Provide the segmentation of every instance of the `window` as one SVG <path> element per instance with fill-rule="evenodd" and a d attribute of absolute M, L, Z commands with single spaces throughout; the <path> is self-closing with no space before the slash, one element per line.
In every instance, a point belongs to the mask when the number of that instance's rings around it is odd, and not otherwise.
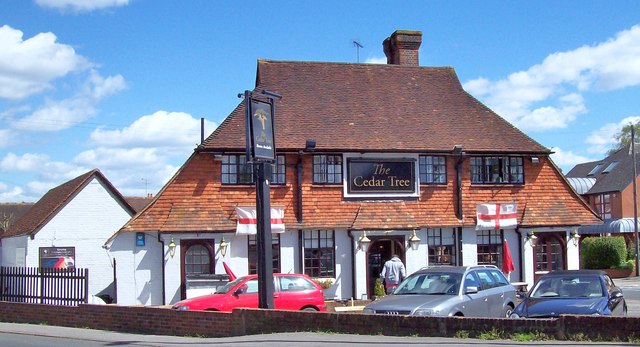
<path fill-rule="evenodd" d="M 611 203 L 610 198 L 610 194 L 600 194 L 595 197 L 596 210 L 597 210 L 599 214 L 602 219 L 608 219 L 612 218 Z"/>
<path fill-rule="evenodd" d="M 604 164 L 600 163 L 596 165 L 587 175 L 589 176 L 591 175 L 595 175 L 602 166 Z"/>
<path fill-rule="evenodd" d="M 618 163 L 618 161 L 613 161 L 604 169 L 602 173 L 608 173 L 614 168 L 615 168 Z"/>
<path fill-rule="evenodd" d="M 313 160 L 313 183 L 319 183 L 342 184 L 342 157 L 339 155 L 314 155 Z"/>
<path fill-rule="evenodd" d="M 420 182 L 424 184 L 442 184 L 446 183 L 446 172 L 445 157 L 441 156 L 419 156 L 419 166 Z"/>
<path fill-rule="evenodd" d="M 303 240 L 304 244 L 304 273 L 312 277 L 335 277 L 335 263 L 334 230 L 308 230 L 304 232 Z"/>
<path fill-rule="evenodd" d="M 520 184 L 524 182 L 524 176 L 523 157 L 471 157 L 471 177 L 472 183 L 516 183 Z"/>
<path fill-rule="evenodd" d="M 282 291 L 287 291 L 292 292 L 310 290 L 315 290 L 316 288 L 314 284 L 310 281 L 305 278 L 299 275 L 297 276 L 281 276 L 276 278 L 279 282 L 281 292 Z"/>
<path fill-rule="evenodd" d="M 455 265 L 455 251 L 454 230 L 428 229 L 427 231 L 429 259 L 429 265 Z"/>
<path fill-rule="evenodd" d="M 495 265 L 500 269 L 502 265 L 502 238 L 501 231 L 493 230 L 482 230 L 477 232 L 477 265 Z"/>
<path fill-rule="evenodd" d="M 258 253 L 257 244 L 257 235 L 248 235 L 248 258 L 249 274 L 257 274 Z M 271 241 L 272 249 L 273 273 L 280 273 L 280 234 L 276 233 L 272 233 L 272 243 Z"/>
<path fill-rule="evenodd" d="M 223 184 L 250 184 L 254 183 L 253 172 L 253 165 L 247 162 L 245 155 L 222 155 L 222 165 L 221 169 L 222 175 L 221 180 Z M 272 173 L 271 184 L 285 184 L 286 171 L 285 158 L 286 157 L 278 155 L 274 164 L 272 164 Z"/>
<path fill-rule="evenodd" d="M 208 249 L 203 245 L 199 244 L 195 244 L 188 248 L 185 254 L 185 271 L 187 275 L 200 274 L 211 274 L 211 255 Z"/>

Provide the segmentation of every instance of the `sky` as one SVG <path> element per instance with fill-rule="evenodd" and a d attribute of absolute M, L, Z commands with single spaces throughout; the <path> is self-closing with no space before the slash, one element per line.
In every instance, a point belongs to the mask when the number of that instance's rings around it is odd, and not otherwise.
<path fill-rule="evenodd" d="M 0 0 L 0 202 L 35 202 L 50 189 L 97 167 L 124 196 L 155 195 L 184 163 L 200 141 L 201 118 L 205 119 L 205 137 L 241 102 L 236 95 L 254 87 L 258 59 L 300 61 L 386 63 L 381 42 L 396 30 L 418 30 L 424 33 L 420 53 L 420 66 L 453 66 L 465 90 L 534 139 L 554 152 L 552 159 L 565 173 L 578 163 L 602 159 L 615 144 L 615 134 L 626 124 L 640 121 L 640 1 L 493 1 L 402 1 L 390 5 L 388 1 L 250 1 L 195 0 L 183 1 L 154 0 Z"/>

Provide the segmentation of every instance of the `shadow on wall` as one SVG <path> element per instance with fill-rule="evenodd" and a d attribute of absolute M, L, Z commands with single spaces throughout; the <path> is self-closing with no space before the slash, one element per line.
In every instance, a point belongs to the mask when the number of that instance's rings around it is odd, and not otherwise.
<path fill-rule="evenodd" d="M 124 305 L 162 305 L 162 286 L 163 256 L 161 243 L 157 239 L 153 233 L 146 233 L 146 241 L 144 246 L 136 246 L 135 233 L 120 233 L 113 241 L 109 250 L 110 257 L 116 260 L 116 272 L 118 293 L 117 300 L 117 304 Z"/>

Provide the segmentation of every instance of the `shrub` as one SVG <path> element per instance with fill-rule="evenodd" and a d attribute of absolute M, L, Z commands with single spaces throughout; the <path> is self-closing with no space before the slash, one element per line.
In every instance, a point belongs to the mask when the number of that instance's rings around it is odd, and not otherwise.
<path fill-rule="evenodd" d="M 374 291 L 374 295 L 379 298 L 385 296 L 386 294 L 386 292 L 383 284 L 380 278 L 376 278 Z"/>
<path fill-rule="evenodd" d="M 622 265 L 627 259 L 627 250 L 625 241 L 623 237 L 620 236 L 616 237 L 593 237 L 585 238 L 581 243 L 581 267 L 585 269 L 607 269 Z"/>

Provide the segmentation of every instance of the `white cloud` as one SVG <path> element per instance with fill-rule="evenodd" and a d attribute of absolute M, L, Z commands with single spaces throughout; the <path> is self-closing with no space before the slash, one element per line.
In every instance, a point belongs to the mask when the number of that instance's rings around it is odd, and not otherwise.
<path fill-rule="evenodd" d="M 181 112 L 158 111 L 153 114 L 140 117 L 129 126 L 120 130 L 109 130 L 97 129 L 92 132 L 90 136 L 91 143 L 98 146 L 121 147 L 125 148 L 138 147 L 160 147 L 171 150 L 175 153 L 176 150 L 182 153 L 192 150 L 200 140 L 200 120 L 193 117 L 189 114 Z M 205 135 L 210 134 L 216 127 L 215 123 L 209 121 L 205 121 Z"/>
<path fill-rule="evenodd" d="M 640 122 L 640 116 L 634 116 L 632 117 L 628 117 L 623 119 L 617 123 L 608 123 L 598 129 L 591 132 L 584 142 L 588 145 L 587 152 L 595 154 L 603 155 L 617 144 L 617 141 L 614 136 L 621 131 L 624 126 Z"/>
<path fill-rule="evenodd" d="M 27 131 L 56 131 L 63 130 L 83 122 L 97 113 L 96 105 L 104 98 L 120 91 L 126 88 L 126 83 L 121 75 L 112 76 L 105 78 L 101 76 L 93 69 L 89 75 L 85 84 L 77 94 L 67 99 L 59 100 L 47 100 L 44 105 L 40 107 L 31 114 L 10 123 L 12 128 Z"/>
<path fill-rule="evenodd" d="M 587 110 L 580 93 L 586 91 L 606 91 L 640 85 L 640 24 L 619 33 L 613 38 L 605 42 L 590 46 L 584 46 L 572 51 L 550 54 L 542 63 L 532 66 L 527 70 L 514 73 L 504 79 L 496 81 L 480 78 L 464 83 L 464 88 L 472 94 L 482 99 L 490 107 L 522 130 L 542 130 L 566 127 Z"/>
<path fill-rule="evenodd" d="M 130 0 L 35 0 L 38 5 L 42 7 L 57 9 L 63 11 L 69 10 L 75 12 L 89 12 L 95 10 L 106 9 L 106 8 L 123 6 L 128 4 Z"/>
<path fill-rule="evenodd" d="M 11 142 L 14 135 L 12 131 L 8 129 L 0 129 L 0 148 L 7 147 Z"/>
<path fill-rule="evenodd" d="M 33 201 L 29 197 L 25 196 L 22 188 L 15 186 L 10 191 L 8 186 L 0 183 L 0 201 L 9 201 L 13 202 L 20 201 Z"/>
<path fill-rule="evenodd" d="M 0 98 L 13 99 L 21 99 L 41 92 L 52 87 L 51 82 L 70 73 L 70 72 L 87 68 L 89 64 L 87 60 L 76 53 L 72 46 L 56 43 L 57 37 L 52 33 L 40 33 L 29 39 L 23 41 L 23 32 L 5 25 L 0 28 Z"/>
<path fill-rule="evenodd" d="M 572 151 L 564 151 L 558 147 L 554 147 L 550 150 L 554 152 L 551 156 L 551 158 L 555 164 L 561 168 L 564 174 L 565 174 L 572 168 L 576 165 L 581 163 L 588 162 L 595 160 L 590 158 L 574 154 Z"/>
<path fill-rule="evenodd" d="M 387 64 L 387 58 L 385 57 L 370 57 L 366 59 L 364 63 L 375 64 Z"/>
<path fill-rule="evenodd" d="M 39 154 L 27 153 L 20 156 L 16 155 L 13 153 L 8 153 L 0 162 L 0 171 L 12 171 L 25 172 L 36 171 L 45 163 L 49 161 L 49 156 L 43 154 Z"/>

